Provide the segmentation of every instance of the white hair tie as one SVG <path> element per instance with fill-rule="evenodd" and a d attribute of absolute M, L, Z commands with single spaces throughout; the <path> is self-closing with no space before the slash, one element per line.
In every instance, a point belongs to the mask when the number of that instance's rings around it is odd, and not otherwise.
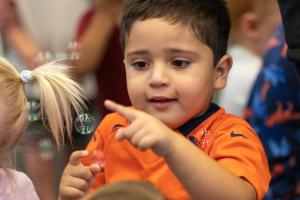
<path fill-rule="evenodd" d="M 32 81 L 33 80 L 32 73 L 30 70 L 23 70 L 20 75 L 21 76 L 21 80 L 25 83 L 28 83 Z"/>

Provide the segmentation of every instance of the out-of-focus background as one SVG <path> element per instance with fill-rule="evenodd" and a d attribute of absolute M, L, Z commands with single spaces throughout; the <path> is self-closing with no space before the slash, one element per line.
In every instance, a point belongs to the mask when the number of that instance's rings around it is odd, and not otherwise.
<path fill-rule="evenodd" d="M 0 56 L 4 57 L 20 71 L 27 69 L 31 70 L 44 63 L 53 61 L 74 66 L 70 74 L 83 86 L 87 98 L 88 110 L 81 116 L 74 116 L 75 121 L 72 142 L 67 141 L 62 150 L 57 150 L 48 130 L 41 122 L 39 108 L 39 94 L 37 89 L 34 85 L 30 85 L 25 88 L 29 102 L 30 115 L 28 119 L 29 123 L 25 136 L 18 148 L 17 161 L 17 169 L 25 172 L 32 180 L 41 200 L 52 200 L 57 199 L 58 188 L 61 175 L 71 152 L 77 149 L 84 149 L 102 116 L 108 112 L 103 105 L 103 100 L 109 98 L 129 106 L 129 100 L 126 89 L 122 50 L 119 44 L 119 26 L 123 0 L 4 0 L 0 0 Z M 88 125 L 84 128 L 80 127 L 82 120 Z"/>

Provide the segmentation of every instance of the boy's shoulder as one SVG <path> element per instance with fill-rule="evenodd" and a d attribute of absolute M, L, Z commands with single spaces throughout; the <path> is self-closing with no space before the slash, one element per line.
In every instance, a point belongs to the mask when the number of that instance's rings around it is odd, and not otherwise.
<path fill-rule="evenodd" d="M 204 145 L 203 150 L 211 157 L 219 162 L 223 166 L 236 175 L 244 178 L 252 184 L 256 190 L 258 195 L 258 199 L 261 199 L 266 192 L 268 188 L 270 178 L 267 159 L 261 142 L 258 136 L 252 127 L 241 117 L 230 114 L 224 112 L 224 108 L 220 110 L 214 114 L 217 116 L 210 116 L 215 119 L 208 124 L 207 125 L 211 132 L 207 132 L 206 139 L 204 136 L 203 142 L 199 145 Z"/>
<path fill-rule="evenodd" d="M 224 109 L 222 108 L 216 112 L 212 115 L 200 125 L 203 129 L 208 131 L 212 134 L 211 137 L 214 138 L 213 140 L 219 139 L 230 142 L 230 140 L 245 139 L 249 139 L 252 141 L 259 142 L 259 139 L 256 133 L 252 127 L 241 117 L 232 114 L 226 113 Z"/>
<path fill-rule="evenodd" d="M 220 131 L 220 130 L 224 130 L 229 129 L 235 127 L 243 127 L 247 129 L 253 130 L 249 124 L 246 120 L 239 116 L 238 116 L 228 113 L 227 114 L 223 108 L 220 108 L 219 110 L 214 113 L 202 123 L 202 126 L 206 126 L 207 128 Z"/>
<path fill-rule="evenodd" d="M 222 127 L 225 127 L 234 125 L 238 125 L 247 127 L 251 128 L 251 127 L 245 119 L 239 116 L 233 114 L 227 113 L 224 111 L 225 112 L 221 115 L 220 116 L 218 120 L 217 119 L 217 123 L 221 123 L 218 125 L 222 125 Z"/>
<path fill-rule="evenodd" d="M 252 143 L 253 145 L 260 144 L 259 138 L 255 132 L 247 122 L 241 117 L 226 113 L 224 109 L 218 106 L 217 109 L 213 109 L 212 112 L 208 111 L 205 115 L 190 121 L 184 127 L 179 129 L 179 132 L 184 135 L 193 143 L 203 150 L 204 152 L 209 153 L 211 149 L 215 146 L 220 145 L 232 144 L 234 145 L 243 143 L 248 144 Z"/>

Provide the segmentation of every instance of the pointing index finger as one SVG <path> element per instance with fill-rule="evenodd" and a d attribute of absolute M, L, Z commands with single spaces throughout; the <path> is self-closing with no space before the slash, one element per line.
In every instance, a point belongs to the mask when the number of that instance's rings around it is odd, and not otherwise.
<path fill-rule="evenodd" d="M 135 110 L 131 108 L 126 107 L 120 104 L 114 102 L 110 100 L 105 100 L 104 105 L 105 103 L 106 108 L 108 108 L 110 110 L 118 113 L 130 121 L 134 120 L 135 119 L 137 114 Z"/>

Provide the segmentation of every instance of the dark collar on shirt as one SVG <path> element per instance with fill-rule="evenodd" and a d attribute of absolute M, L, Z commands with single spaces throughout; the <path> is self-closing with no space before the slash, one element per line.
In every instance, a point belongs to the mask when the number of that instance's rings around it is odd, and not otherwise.
<path fill-rule="evenodd" d="M 206 113 L 201 116 L 194 118 L 193 118 L 178 128 L 179 131 L 185 136 L 186 136 L 200 124 L 207 119 L 213 114 L 219 110 L 220 108 L 217 104 L 211 103 L 210 107 L 209 108 L 206 112 Z"/>

